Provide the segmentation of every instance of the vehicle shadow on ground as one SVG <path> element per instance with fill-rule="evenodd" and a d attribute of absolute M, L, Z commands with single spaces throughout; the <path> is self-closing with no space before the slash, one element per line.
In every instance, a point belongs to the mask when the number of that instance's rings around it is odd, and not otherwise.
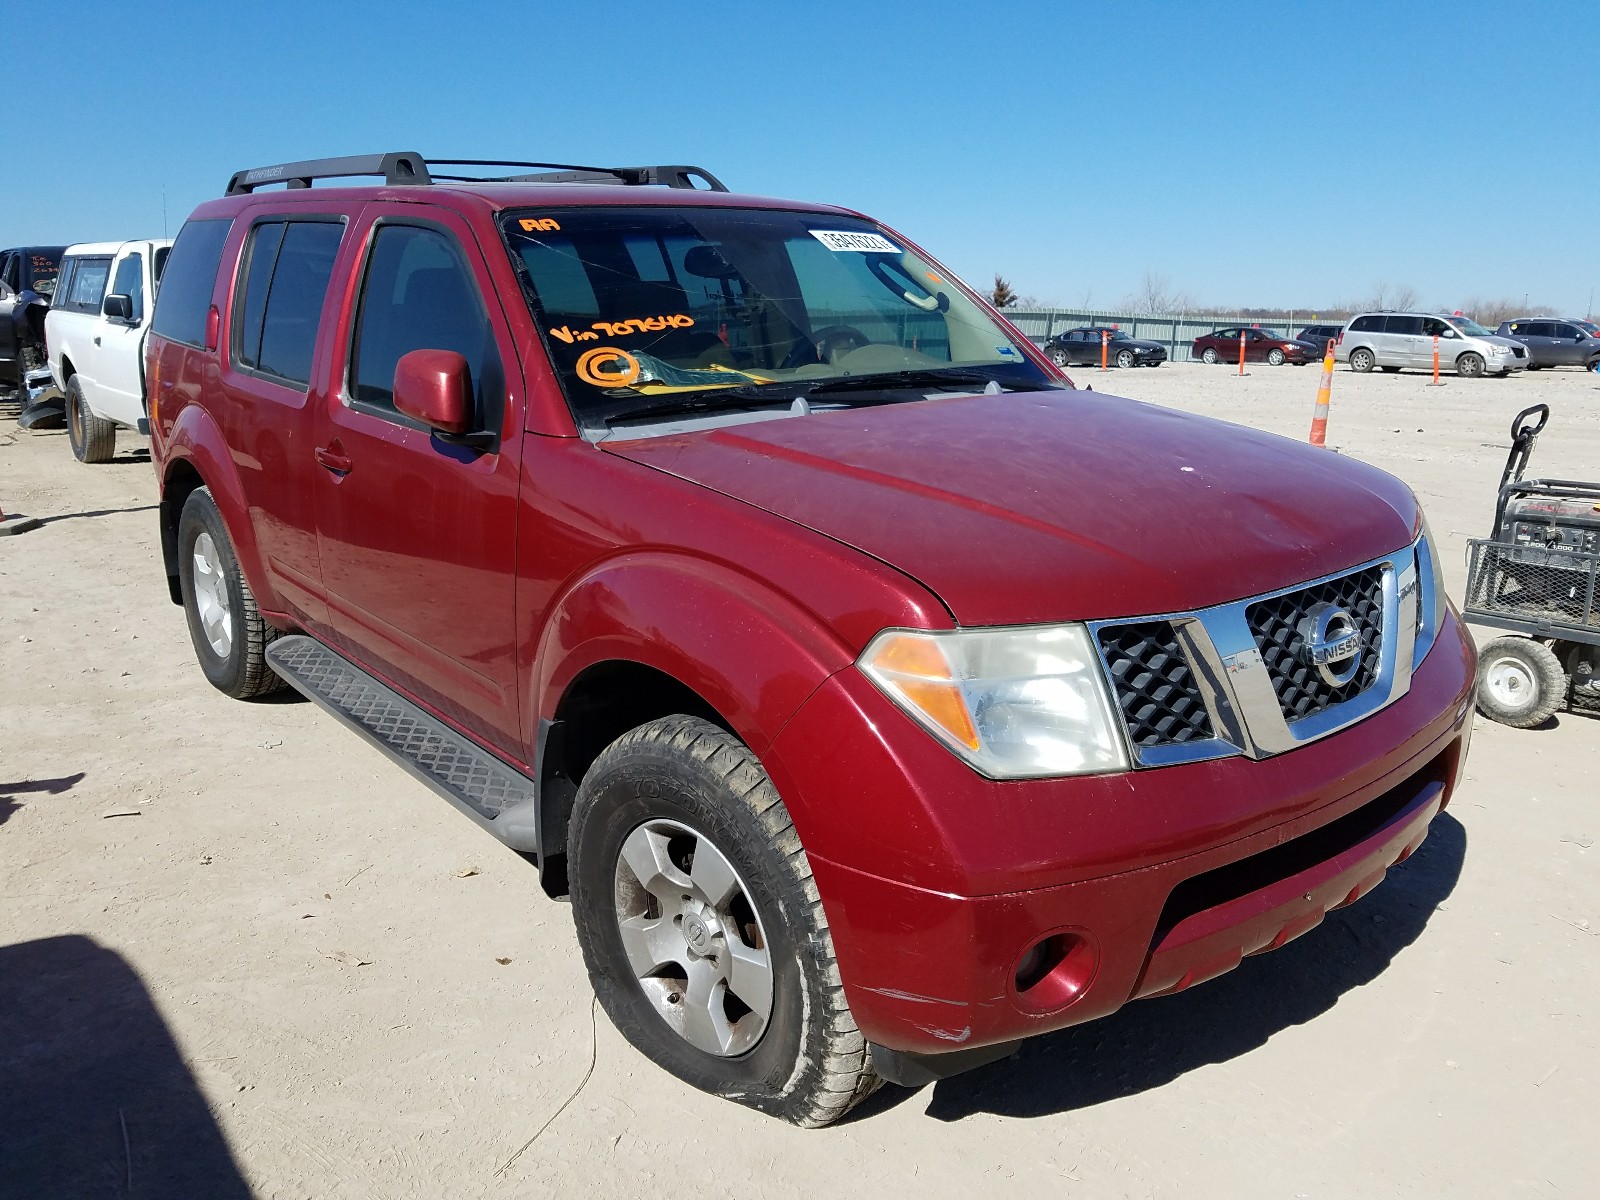
<path fill-rule="evenodd" d="M 85 772 L 79 772 L 73 775 L 41 780 L 26 780 L 18 782 L 0 783 L 0 825 L 4 824 L 8 818 L 25 805 L 16 799 L 17 795 L 42 793 L 52 795 L 58 795 L 70 789 L 85 778 Z"/>
<path fill-rule="evenodd" d="M 84 518 L 95 518 L 113 515 L 156 511 L 160 505 L 153 504 L 147 505 L 116 509 L 97 510 L 60 514 L 49 517 L 40 518 L 40 525 L 47 525 L 68 520 Z"/>
<path fill-rule="evenodd" d="M 118 1196 L 243 1198 L 251 1196 L 203 1096 L 137 974 L 119 955 L 82 936 L 63 936 L 0 947 L 0 1195 L 23 1197 L 85 1197 Z"/>
<path fill-rule="evenodd" d="M 1436 907 L 1451 894 L 1460 876 L 1467 843 L 1465 828 L 1448 812 L 1435 819 L 1426 842 L 1410 860 L 1392 870 L 1377 890 L 1348 908 L 1331 913 L 1319 927 L 1276 952 L 1246 959 L 1236 970 L 1182 994 L 1132 1003 L 1113 1016 L 1026 1042 L 1014 1057 L 934 1085 L 927 1114 L 950 1122 L 980 1112 L 1017 1117 L 1035 1117 L 1081 1109 L 1159 1087 L 1194 1069 L 1249 1053 L 1284 1029 L 1313 1020 L 1334 1006 L 1343 994 L 1375 980 L 1397 955 L 1421 935 Z M 888 1106 L 909 1094 L 899 1089 L 885 1089 L 893 1094 L 879 1103 Z"/>

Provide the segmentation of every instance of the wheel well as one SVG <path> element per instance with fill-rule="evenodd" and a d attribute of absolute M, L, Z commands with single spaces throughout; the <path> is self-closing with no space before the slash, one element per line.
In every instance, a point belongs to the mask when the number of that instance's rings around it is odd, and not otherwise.
<path fill-rule="evenodd" d="M 566 847 L 568 825 L 579 784 L 603 750 L 624 733 L 652 720 L 675 714 L 698 716 L 733 734 L 728 721 L 706 700 L 682 682 L 659 670 L 631 661 L 607 661 L 587 668 L 568 686 L 558 706 L 554 722 L 546 728 L 540 766 L 541 882 L 552 897 L 567 893 Z"/>
<path fill-rule="evenodd" d="M 179 576 L 177 546 L 178 523 L 188 496 L 205 484 L 197 469 L 185 461 L 178 461 L 169 469 L 164 483 L 160 505 L 160 522 L 163 557 L 168 580 L 170 597 L 175 604 L 183 604 Z"/>
<path fill-rule="evenodd" d="M 61 372 L 63 385 L 65 385 L 75 373 L 75 368 L 68 357 L 62 354 L 61 361 Z"/>

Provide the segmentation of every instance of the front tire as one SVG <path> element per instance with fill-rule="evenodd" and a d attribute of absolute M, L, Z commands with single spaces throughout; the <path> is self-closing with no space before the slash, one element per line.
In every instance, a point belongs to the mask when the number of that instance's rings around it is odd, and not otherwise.
<path fill-rule="evenodd" d="M 97 416 L 87 407 L 77 375 L 68 380 L 65 406 L 70 445 L 75 458 L 81 463 L 96 464 L 110 461 L 115 452 L 116 424 Z"/>
<path fill-rule="evenodd" d="M 781 799 L 755 756 L 729 733 L 699 718 L 675 714 L 638 727 L 611 744 L 587 771 L 576 798 L 569 837 L 572 905 L 578 938 L 595 992 L 619 1033 L 655 1063 L 700 1090 L 733 1099 L 806 1128 L 830 1124 L 877 1088 L 879 1079 L 845 1000 L 828 926 L 806 857 Z"/>
<path fill-rule="evenodd" d="M 1268 352 L 1267 360 L 1268 364 L 1275 367 L 1280 366 L 1285 362 L 1285 353 L 1280 349 L 1275 348 Z"/>
<path fill-rule="evenodd" d="M 1215 348 L 1208 347 L 1203 351 L 1202 360 L 1206 365 L 1216 365 L 1219 360 L 1219 356 Z"/>
<path fill-rule="evenodd" d="M 1483 375 L 1485 368 L 1485 363 L 1483 357 L 1473 352 L 1466 352 L 1459 357 L 1456 364 L 1458 374 L 1463 377 L 1477 377 Z"/>
<path fill-rule="evenodd" d="M 1565 705 L 1568 680 L 1555 653 L 1546 645 L 1526 637 L 1506 636 L 1492 642 L 1480 652 L 1476 686 L 1477 708 L 1491 719 L 1514 728 L 1529 728 L 1541 724 Z"/>
<path fill-rule="evenodd" d="M 1135 366 L 1136 357 L 1133 351 L 1127 349 L 1118 352 L 1116 359 L 1116 363 L 1119 368 L 1125 369 L 1129 369 Z"/>
<path fill-rule="evenodd" d="M 283 687 L 285 682 L 266 664 L 265 649 L 280 634 L 261 617 L 251 590 L 241 571 L 225 526 L 208 489 L 202 487 L 189 495 L 180 517 L 178 536 L 179 577 L 183 604 L 196 656 L 207 679 L 219 690 L 239 700 L 267 694 Z"/>
<path fill-rule="evenodd" d="M 1064 351 L 1060 349 L 1054 349 L 1049 352 L 1049 359 L 1059 368 L 1065 369 L 1069 364 L 1068 357 Z"/>
<path fill-rule="evenodd" d="M 1350 353 L 1349 362 L 1352 370 L 1359 373 L 1370 373 L 1376 365 L 1376 360 L 1372 351 L 1366 348 L 1357 348 Z"/>

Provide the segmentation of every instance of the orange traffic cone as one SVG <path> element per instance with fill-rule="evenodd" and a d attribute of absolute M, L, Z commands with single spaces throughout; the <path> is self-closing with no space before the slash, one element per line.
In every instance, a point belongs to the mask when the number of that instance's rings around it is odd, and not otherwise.
<path fill-rule="evenodd" d="M 1330 340 L 1327 346 L 1309 439 L 1311 445 L 1322 447 L 1326 445 L 1326 432 L 1331 392 L 1331 384 L 1334 368 L 1334 342 Z"/>

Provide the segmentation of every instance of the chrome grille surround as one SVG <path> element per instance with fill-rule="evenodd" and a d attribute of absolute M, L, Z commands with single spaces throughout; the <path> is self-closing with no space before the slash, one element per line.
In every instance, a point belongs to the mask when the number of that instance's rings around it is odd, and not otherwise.
<path fill-rule="evenodd" d="M 1181 648 L 1206 709 L 1214 736 L 1158 745 L 1137 745 L 1124 725 L 1132 760 L 1140 767 L 1159 767 L 1239 755 L 1260 759 L 1283 753 L 1345 729 L 1401 698 L 1408 691 L 1414 663 L 1430 647 L 1437 630 L 1419 625 L 1419 615 L 1433 612 L 1434 597 L 1420 593 L 1431 589 L 1427 541 L 1422 538 L 1393 554 L 1279 590 L 1193 612 L 1164 614 L 1088 623 L 1119 707 L 1123 704 L 1104 648 L 1116 642 L 1117 627 L 1167 623 Z M 1381 579 L 1381 621 L 1376 674 L 1362 670 L 1359 677 L 1371 680 L 1361 690 L 1297 719 L 1288 719 L 1246 613 L 1252 606 L 1308 592 L 1376 569 Z"/>

